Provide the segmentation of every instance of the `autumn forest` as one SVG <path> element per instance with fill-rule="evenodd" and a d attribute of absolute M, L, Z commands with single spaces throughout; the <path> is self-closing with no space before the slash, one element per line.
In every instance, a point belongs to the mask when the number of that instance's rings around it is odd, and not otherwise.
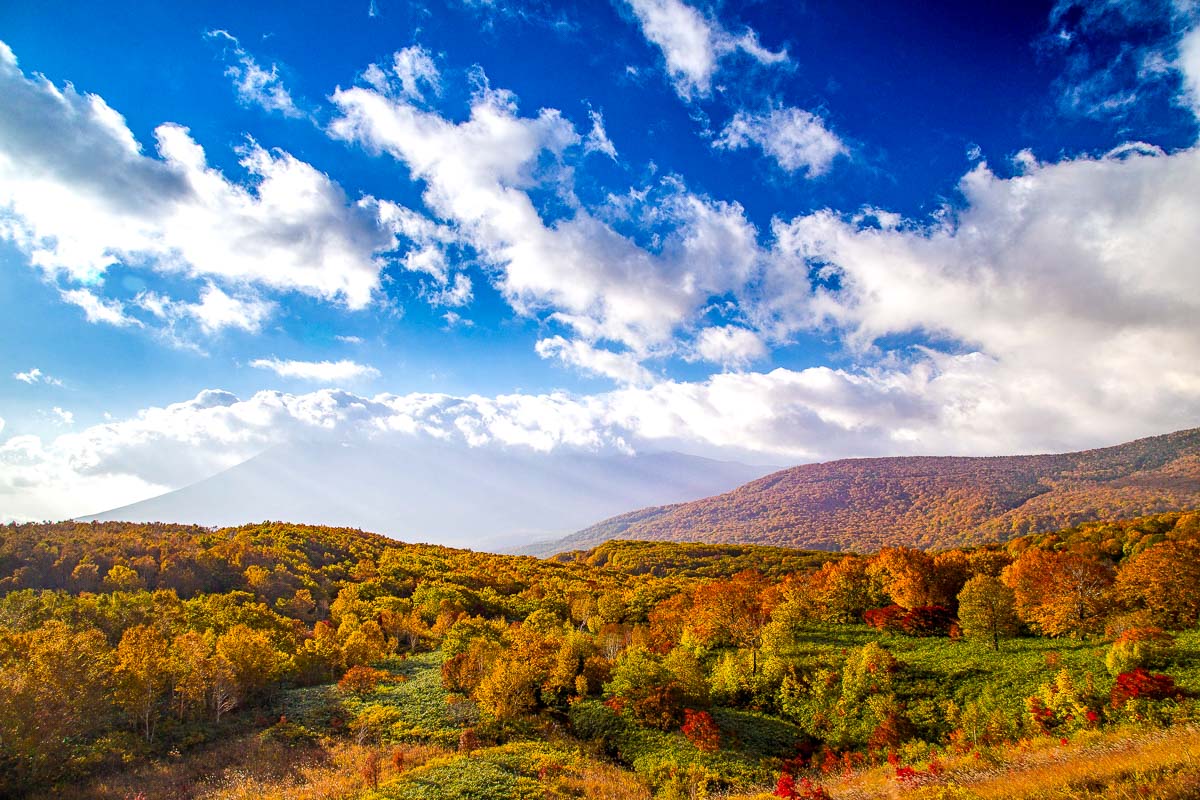
<path fill-rule="evenodd" d="M 1187 797 L 1197 787 L 1200 708 L 1200 514 L 1191 511 L 1093 524 L 988 545 L 930 552 L 895 546 L 864 555 L 755 546 L 616 541 L 546 560 L 407 544 L 355 530 L 268 523 L 221 530 L 175 525 L 107 523 L 22 524 L 0 528 L 0 794 L 8 797 L 191 798 L 948 797 L 1078 797 L 1088 781 L 1144 797 Z M 1037 776 L 1051 763 L 1061 787 Z"/>

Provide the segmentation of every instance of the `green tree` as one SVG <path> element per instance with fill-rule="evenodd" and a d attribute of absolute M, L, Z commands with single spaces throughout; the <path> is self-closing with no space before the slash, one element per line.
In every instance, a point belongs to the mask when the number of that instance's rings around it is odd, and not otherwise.
<path fill-rule="evenodd" d="M 968 638 L 990 638 L 994 650 L 998 651 L 1001 637 L 1010 637 L 1016 634 L 1019 624 L 1015 609 L 1015 593 L 997 578 L 986 575 L 979 575 L 968 581 L 958 595 L 960 627 Z"/>

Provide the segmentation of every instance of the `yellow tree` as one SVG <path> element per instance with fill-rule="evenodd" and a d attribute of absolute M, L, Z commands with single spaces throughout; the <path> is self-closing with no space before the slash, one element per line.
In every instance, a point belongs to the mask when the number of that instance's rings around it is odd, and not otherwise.
<path fill-rule="evenodd" d="M 125 630 L 117 649 L 117 661 L 115 670 L 116 686 L 115 698 L 119 707 L 129 714 L 148 742 L 152 740 L 159 709 L 172 685 L 171 663 L 168 641 L 156 627 L 149 625 L 138 625 Z"/>
<path fill-rule="evenodd" d="M 111 652 L 102 633 L 93 627 L 76 632 L 60 621 L 52 620 L 31 631 L 11 634 L 0 632 L 0 764 L 0 796 L 17 796 L 27 791 L 30 784 L 57 778 L 61 775 L 74 742 L 95 732 L 109 707 L 108 694 L 111 683 Z"/>
<path fill-rule="evenodd" d="M 262 695 L 270 685 L 286 671 L 289 660 L 285 654 L 277 650 L 266 632 L 255 630 L 243 624 L 234 626 L 216 640 L 215 650 L 218 662 L 217 669 L 232 680 L 235 703 L 246 702 Z"/>

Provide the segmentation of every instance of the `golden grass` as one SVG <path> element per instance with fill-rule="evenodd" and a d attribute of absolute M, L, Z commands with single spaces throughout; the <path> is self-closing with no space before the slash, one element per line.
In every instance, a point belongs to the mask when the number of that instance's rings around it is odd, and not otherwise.
<path fill-rule="evenodd" d="M 243 800 L 348 800 L 359 797 L 367 787 L 361 769 L 372 747 L 332 741 L 306 746 L 291 746 L 247 736 L 190 752 L 182 756 L 144 764 L 117 774 L 97 777 L 87 783 L 35 796 L 37 800 L 68 797 L 74 800 Z M 399 746 L 405 771 L 449 752 L 443 748 L 414 744 Z M 379 756 L 380 783 L 398 774 L 391 761 L 396 748 L 389 746 L 375 749 Z"/>
<path fill-rule="evenodd" d="M 1031 741 L 998 749 L 976 759 L 973 753 L 944 761 L 945 772 L 906 783 L 896 780 L 894 767 L 876 767 L 820 780 L 834 800 L 1200 800 L 1200 727 L 1180 727 L 1152 732 L 1085 734 L 1064 746 L 1056 738 Z M 765 800 L 770 794 L 731 795 L 727 800 Z"/>

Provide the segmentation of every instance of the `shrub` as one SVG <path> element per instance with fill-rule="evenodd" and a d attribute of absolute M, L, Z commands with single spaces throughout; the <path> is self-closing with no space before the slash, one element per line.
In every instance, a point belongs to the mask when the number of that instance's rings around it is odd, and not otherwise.
<path fill-rule="evenodd" d="M 1153 674 L 1142 668 L 1119 674 L 1110 696 L 1113 708 L 1120 708 L 1132 700 L 1143 700 L 1158 701 L 1170 699 L 1182 699 L 1186 694 L 1176 686 L 1173 678 L 1165 674 Z"/>
<path fill-rule="evenodd" d="M 1124 630 L 1114 643 L 1106 656 L 1105 662 L 1110 674 L 1115 676 L 1141 668 L 1161 666 L 1169 656 L 1174 640 L 1172 636 L 1155 627 L 1137 627 Z"/>
<path fill-rule="evenodd" d="M 372 691 L 381 683 L 392 679 L 392 675 L 385 670 L 357 665 L 350 668 L 338 682 L 338 688 L 345 693 L 353 694 L 360 697 Z"/>
<path fill-rule="evenodd" d="M 714 752 L 719 749 L 720 741 L 720 732 L 711 714 L 705 711 L 696 711 L 689 709 L 685 709 L 682 733 L 699 750 L 707 752 Z"/>
<path fill-rule="evenodd" d="M 773 795 L 777 797 L 786 798 L 790 800 L 831 800 L 831 796 L 825 788 L 807 778 L 802 778 L 798 781 L 789 773 L 785 772 L 780 775 Z"/>

